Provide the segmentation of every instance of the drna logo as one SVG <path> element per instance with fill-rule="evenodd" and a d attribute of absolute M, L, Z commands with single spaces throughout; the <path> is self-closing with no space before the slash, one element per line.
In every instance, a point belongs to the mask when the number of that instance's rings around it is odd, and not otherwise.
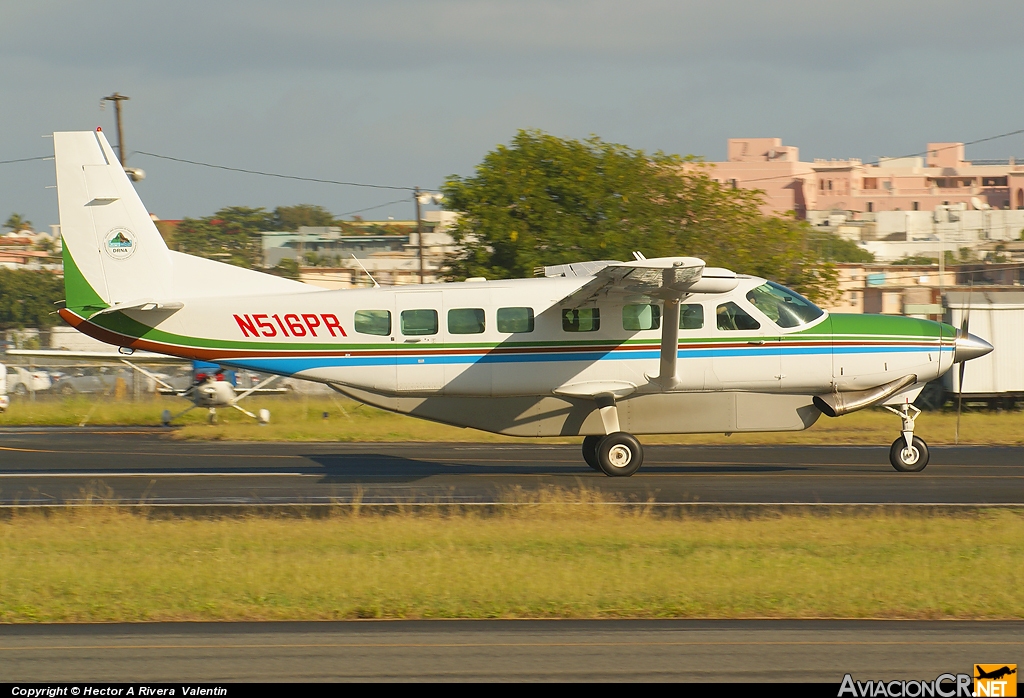
<path fill-rule="evenodd" d="M 129 230 L 125 228 L 114 228 L 106 235 L 104 247 L 108 256 L 114 259 L 119 260 L 127 259 L 133 255 L 137 247 L 135 235 Z"/>

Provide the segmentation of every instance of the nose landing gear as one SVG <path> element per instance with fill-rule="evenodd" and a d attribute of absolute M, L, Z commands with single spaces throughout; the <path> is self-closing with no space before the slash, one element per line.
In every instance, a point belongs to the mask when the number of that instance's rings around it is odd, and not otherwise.
<path fill-rule="evenodd" d="M 896 408 L 886 405 L 885 409 L 899 416 L 902 421 L 902 435 L 894 441 L 890 449 L 890 462 L 897 471 L 904 472 L 919 472 L 925 468 L 929 460 L 929 453 L 927 445 L 923 439 L 914 435 L 915 421 L 922 411 L 910 403 L 905 403 Z"/>

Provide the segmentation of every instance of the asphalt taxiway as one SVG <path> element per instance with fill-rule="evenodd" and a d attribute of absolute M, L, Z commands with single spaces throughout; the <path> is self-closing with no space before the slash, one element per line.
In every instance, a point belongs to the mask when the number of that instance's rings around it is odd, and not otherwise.
<path fill-rule="evenodd" d="M 600 491 L 609 500 L 692 504 L 811 505 L 1024 505 L 1024 448 L 975 446 L 933 447 L 930 465 L 921 473 L 903 474 L 890 468 L 886 447 L 824 446 L 646 446 L 644 467 L 632 478 L 609 478 L 586 467 L 577 445 L 428 443 L 246 443 L 182 441 L 161 430 L 133 430 L 8 428 L 0 431 L 0 506 L 63 505 L 102 501 L 172 506 L 317 505 L 358 501 L 365 503 L 485 503 L 515 499 L 514 491 L 528 492 L 551 486 L 572 489 L 584 487 Z"/>
<path fill-rule="evenodd" d="M 1013 662 L 1024 653 L 1024 622 L 806 621 L 704 621 L 697 620 L 483 621 L 400 621 L 276 623 L 196 623 L 0 626 L 0 665 L 4 681 L 134 682 L 359 681 L 371 680 L 698 681 L 754 682 L 769 681 L 809 681 L 839 684 L 845 672 L 860 680 L 932 680 L 942 673 L 970 673 L 977 662 Z"/>

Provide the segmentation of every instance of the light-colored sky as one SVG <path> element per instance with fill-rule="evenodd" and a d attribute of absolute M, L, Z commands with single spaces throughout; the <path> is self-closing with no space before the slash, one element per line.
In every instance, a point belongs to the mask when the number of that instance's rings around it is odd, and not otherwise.
<path fill-rule="evenodd" d="M 51 141 L 40 137 L 56 130 L 113 129 L 113 110 L 100 111 L 99 98 L 115 91 L 125 94 L 125 139 L 129 151 L 142 150 L 212 163 L 322 178 L 432 188 L 451 173 L 469 175 L 486 152 L 526 127 L 573 138 L 593 134 L 634 147 L 721 159 L 727 137 L 778 136 L 801 149 L 802 158 L 895 155 L 920 151 L 928 140 L 968 141 L 1024 127 L 1024 1 L 967 3 L 944 0 L 767 0 L 603 0 L 330 0 L 250 1 L 0 0 L 0 160 L 52 153 Z M 164 219 L 207 215 L 224 205 L 275 206 L 307 202 L 323 205 L 337 214 L 398 199 L 401 193 L 276 180 L 198 168 L 135 155 L 128 162 L 148 172 L 138 189 L 149 209 Z M 52 161 L 0 166 L 0 220 L 17 211 L 41 227 L 58 222 Z M 969 148 L 969 158 L 1024 156 L 1024 136 Z M 368 217 L 412 217 L 411 202 L 363 214 Z"/>

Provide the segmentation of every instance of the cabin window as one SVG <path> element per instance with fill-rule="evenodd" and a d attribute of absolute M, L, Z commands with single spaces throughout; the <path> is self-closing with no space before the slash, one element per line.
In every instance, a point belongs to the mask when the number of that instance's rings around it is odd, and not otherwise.
<path fill-rule="evenodd" d="M 356 331 L 363 334 L 386 336 L 390 335 L 391 329 L 391 313 L 387 310 L 357 310 L 354 316 L 354 326 Z"/>
<path fill-rule="evenodd" d="M 760 323 L 734 302 L 728 302 L 717 307 L 716 316 L 718 330 L 731 331 L 745 331 L 756 330 L 760 328 Z"/>
<path fill-rule="evenodd" d="M 403 335 L 433 335 L 438 333 L 438 314 L 436 310 L 432 309 L 412 309 L 401 311 L 401 329 Z"/>
<path fill-rule="evenodd" d="M 704 324 L 704 312 L 702 304 L 682 304 L 680 307 L 680 314 L 679 329 L 684 330 L 693 330 L 702 329 Z"/>
<path fill-rule="evenodd" d="M 483 309 L 475 308 L 460 308 L 448 310 L 448 332 L 452 334 L 477 334 L 485 332 L 485 314 Z"/>
<path fill-rule="evenodd" d="M 496 318 L 498 331 L 504 333 L 528 333 L 534 331 L 535 318 L 533 309 L 528 307 L 512 307 L 508 308 L 498 308 Z"/>
<path fill-rule="evenodd" d="M 565 310 L 562 313 L 562 323 L 563 331 L 568 332 L 588 332 L 600 330 L 600 314 L 598 308 L 580 308 Z"/>
<path fill-rule="evenodd" d="M 622 319 L 623 329 L 629 331 L 656 330 L 660 328 L 660 318 L 661 310 L 658 305 L 650 304 L 629 304 L 623 306 L 622 313 Z"/>

